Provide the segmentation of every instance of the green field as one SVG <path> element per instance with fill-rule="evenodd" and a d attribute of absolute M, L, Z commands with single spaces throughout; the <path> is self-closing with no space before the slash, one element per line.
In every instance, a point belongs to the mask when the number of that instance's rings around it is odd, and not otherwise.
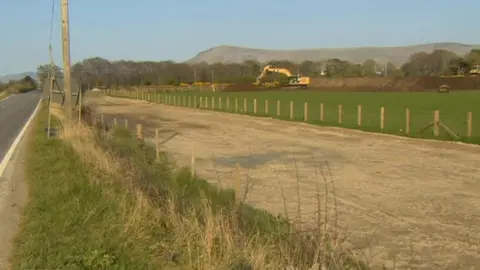
<path fill-rule="evenodd" d="M 432 93 L 382 93 L 336 92 L 288 91 L 267 91 L 263 92 L 192 92 L 144 95 L 137 93 L 138 98 L 148 98 L 153 101 L 170 103 L 182 106 L 189 106 L 189 96 L 193 107 L 195 96 L 197 104 L 206 97 L 208 101 L 208 109 L 212 109 L 212 97 L 215 99 L 215 110 L 227 111 L 227 98 L 229 102 L 229 112 L 235 112 L 235 99 L 238 99 L 238 113 L 244 109 L 244 102 L 247 101 L 247 112 L 243 111 L 244 114 L 254 114 L 254 99 L 257 103 L 257 115 L 290 120 L 290 100 L 294 105 L 293 121 L 304 121 L 304 104 L 308 102 L 308 123 L 320 125 L 344 127 L 400 135 L 406 135 L 406 107 L 410 110 L 410 137 L 434 138 L 432 127 L 420 133 L 419 131 L 433 121 L 434 110 L 440 110 L 440 121 L 461 137 L 462 141 L 473 143 L 480 143 L 480 112 L 480 92 L 475 91 L 455 92 L 446 94 Z M 467 113 L 472 112 L 472 137 L 468 137 Z M 440 134 L 436 139 L 450 140 L 451 136 L 441 128 Z M 358 126 L 357 117 L 358 105 L 362 105 L 362 116 L 361 127 Z M 343 109 L 342 124 L 338 124 L 338 107 L 340 103 Z M 384 107 L 384 129 L 380 129 L 380 115 L 381 107 Z M 320 121 L 320 103 L 324 103 L 324 120 Z M 277 118 L 277 101 L 280 101 L 280 116 Z M 268 113 L 265 112 L 265 100 L 268 100 Z"/>

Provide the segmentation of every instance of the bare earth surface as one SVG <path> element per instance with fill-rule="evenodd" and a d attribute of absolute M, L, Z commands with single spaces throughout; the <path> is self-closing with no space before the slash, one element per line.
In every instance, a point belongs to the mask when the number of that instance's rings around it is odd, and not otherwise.
<path fill-rule="evenodd" d="M 115 117 L 120 125 L 126 118 L 132 130 L 135 124 L 143 123 L 147 139 L 153 142 L 153 128 L 159 128 L 163 149 L 172 153 L 177 162 L 188 166 L 194 146 L 197 160 L 196 170 L 202 176 L 225 187 L 235 187 L 238 177 L 234 177 L 236 164 L 241 166 L 241 184 L 249 189 L 245 199 L 250 203 L 275 213 L 284 214 L 284 201 L 286 201 L 287 215 L 292 219 L 300 219 L 308 226 L 315 223 L 319 200 L 324 215 L 328 216 L 330 231 L 334 225 L 340 233 L 347 237 L 352 248 L 369 258 L 374 265 L 384 264 L 388 267 L 422 269 L 480 269 L 480 147 L 443 142 L 410 139 L 336 128 L 319 127 L 270 119 L 252 117 L 154 104 L 139 101 L 106 97 L 91 99 L 89 103 L 105 116 L 106 121 L 112 121 Z M 328 211 L 324 211 L 324 205 L 328 205 Z"/>

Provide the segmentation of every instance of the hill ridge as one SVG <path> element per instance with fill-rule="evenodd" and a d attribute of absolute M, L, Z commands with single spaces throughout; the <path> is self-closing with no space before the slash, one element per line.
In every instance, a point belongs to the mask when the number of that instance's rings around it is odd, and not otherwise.
<path fill-rule="evenodd" d="M 464 55 L 472 49 L 480 49 L 480 44 L 468 44 L 453 42 L 434 42 L 428 43 L 400 46 L 374 46 L 339 48 L 321 48 L 299 49 L 275 49 L 255 48 L 240 46 L 228 45 L 224 44 L 207 49 L 200 52 L 194 57 L 185 62 L 192 64 L 204 62 L 210 64 L 218 62 L 225 63 L 239 63 L 248 60 L 255 60 L 263 63 L 273 60 L 287 60 L 295 62 L 301 62 L 306 60 L 319 61 L 335 58 L 346 60 L 357 63 L 363 62 L 369 59 L 380 58 L 387 59 L 392 63 L 399 66 L 407 61 L 411 54 L 419 52 L 430 52 L 436 49 L 443 49 L 448 50 L 460 55 Z"/>

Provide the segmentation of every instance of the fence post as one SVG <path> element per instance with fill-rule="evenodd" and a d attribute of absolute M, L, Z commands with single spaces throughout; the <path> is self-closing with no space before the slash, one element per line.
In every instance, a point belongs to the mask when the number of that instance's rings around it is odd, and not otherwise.
<path fill-rule="evenodd" d="M 247 98 L 244 98 L 244 113 L 247 113 Z"/>
<path fill-rule="evenodd" d="M 384 130 L 385 114 L 385 109 L 386 108 L 382 107 L 380 109 L 380 129 L 383 130 Z"/>
<path fill-rule="evenodd" d="M 128 129 L 128 119 L 125 119 L 124 121 L 125 129 Z"/>
<path fill-rule="evenodd" d="M 137 138 L 139 139 L 143 139 L 143 129 L 141 124 L 137 124 L 136 128 L 137 134 Z"/>
<path fill-rule="evenodd" d="M 269 104 L 268 100 L 265 100 L 264 104 L 265 108 L 265 115 L 268 115 L 269 113 Z"/>
<path fill-rule="evenodd" d="M 320 121 L 322 121 L 323 123 L 324 119 L 324 103 L 321 103 L 320 106 Z"/>
<path fill-rule="evenodd" d="M 467 137 L 472 137 L 473 133 L 472 131 L 473 127 L 472 125 L 473 117 L 472 112 L 468 112 L 467 115 Z"/>
<path fill-rule="evenodd" d="M 238 98 L 235 98 L 235 113 L 238 113 L 238 106 L 239 108 L 238 103 Z"/>
<path fill-rule="evenodd" d="M 215 110 L 215 97 L 212 96 L 211 101 L 211 109 L 214 110 Z"/>
<path fill-rule="evenodd" d="M 196 152 L 195 146 L 194 144 L 192 148 L 191 159 L 191 174 L 192 180 L 195 179 L 196 171 L 196 155 L 195 151 Z"/>
<path fill-rule="evenodd" d="M 293 120 L 294 116 L 294 105 L 293 101 L 290 101 L 290 119 Z"/>
<path fill-rule="evenodd" d="M 221 110 L 222 110 L 222 97 L 219 97 L 218 100 L 218 109 Z"/>
<path fill-rule="evenodd" d="M 338 107 L 338 124 L 342 124 L 343 122 L 343 111 L 342 104 L 339 104 Z"/>
<path fill-rule="evenodd" d="M 206 109 L 208 109 L 208 98 L 206 97 L 204 98 L 205 104 L 204 102 L 205 108 Z"/>
<path fill-rule="evenodd" d="M 230 99 L 228 96 L 226 99 L 226 110 L 229 111 L 230 111 Z"/>
<path fill-rule="evenodd" d="M 254 111 L 254 114 L 257 114 L 257 100 L 258 99 L 254 98 L 254 109 L 253 107 Z"/>
<path fill-rule="evenodd" d="M 410 134 L 410 112 L 409 108 L 406 108 L 405 111 L 405 131 L 407 135 Z"/>
<path fill-rule="evenodd" d="M 435 137 L 439 136 L 440 131 L 439 128 L 440 115 L 440 111 L 439 110 L 435 110 L 434 112 L 433 129 L 434 135 Z"/>
<path fill-rule="evenodd" d="M 156 158 L 157 162 L 160 161 L 160 143 L 159 134 L 159 130 L 157 127 L 155 130 L 155 144 L 156 154 Z"/>
<path fill-rule="evenodd" d="M 361 127 L 362 123 L 362 107 L 361 105 L 357 105 L 357 126 L 360 127 Z"/>
<path fill-rule="evenodd" d="M 308 102 L 305 102 L 304 105 L 304 121 L 308 121 Z"/>
<path fill-rule="evenodd" d="M 281 103 L 280 100 L 277 100 L 277 117 L 280 117 L 281 113 L 281 105 L 280 107 Z"/>

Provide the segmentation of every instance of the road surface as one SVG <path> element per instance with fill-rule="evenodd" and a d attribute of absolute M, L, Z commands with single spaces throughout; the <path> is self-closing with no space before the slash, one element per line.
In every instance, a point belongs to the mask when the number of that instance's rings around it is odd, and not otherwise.
<path fill-rule="evenodd" d="M 32 91 L 27 93 L 14 95 L 0 101 L 0 165 L 15 139 L 36 108 L 41 97 L 41 91 Z"/>

